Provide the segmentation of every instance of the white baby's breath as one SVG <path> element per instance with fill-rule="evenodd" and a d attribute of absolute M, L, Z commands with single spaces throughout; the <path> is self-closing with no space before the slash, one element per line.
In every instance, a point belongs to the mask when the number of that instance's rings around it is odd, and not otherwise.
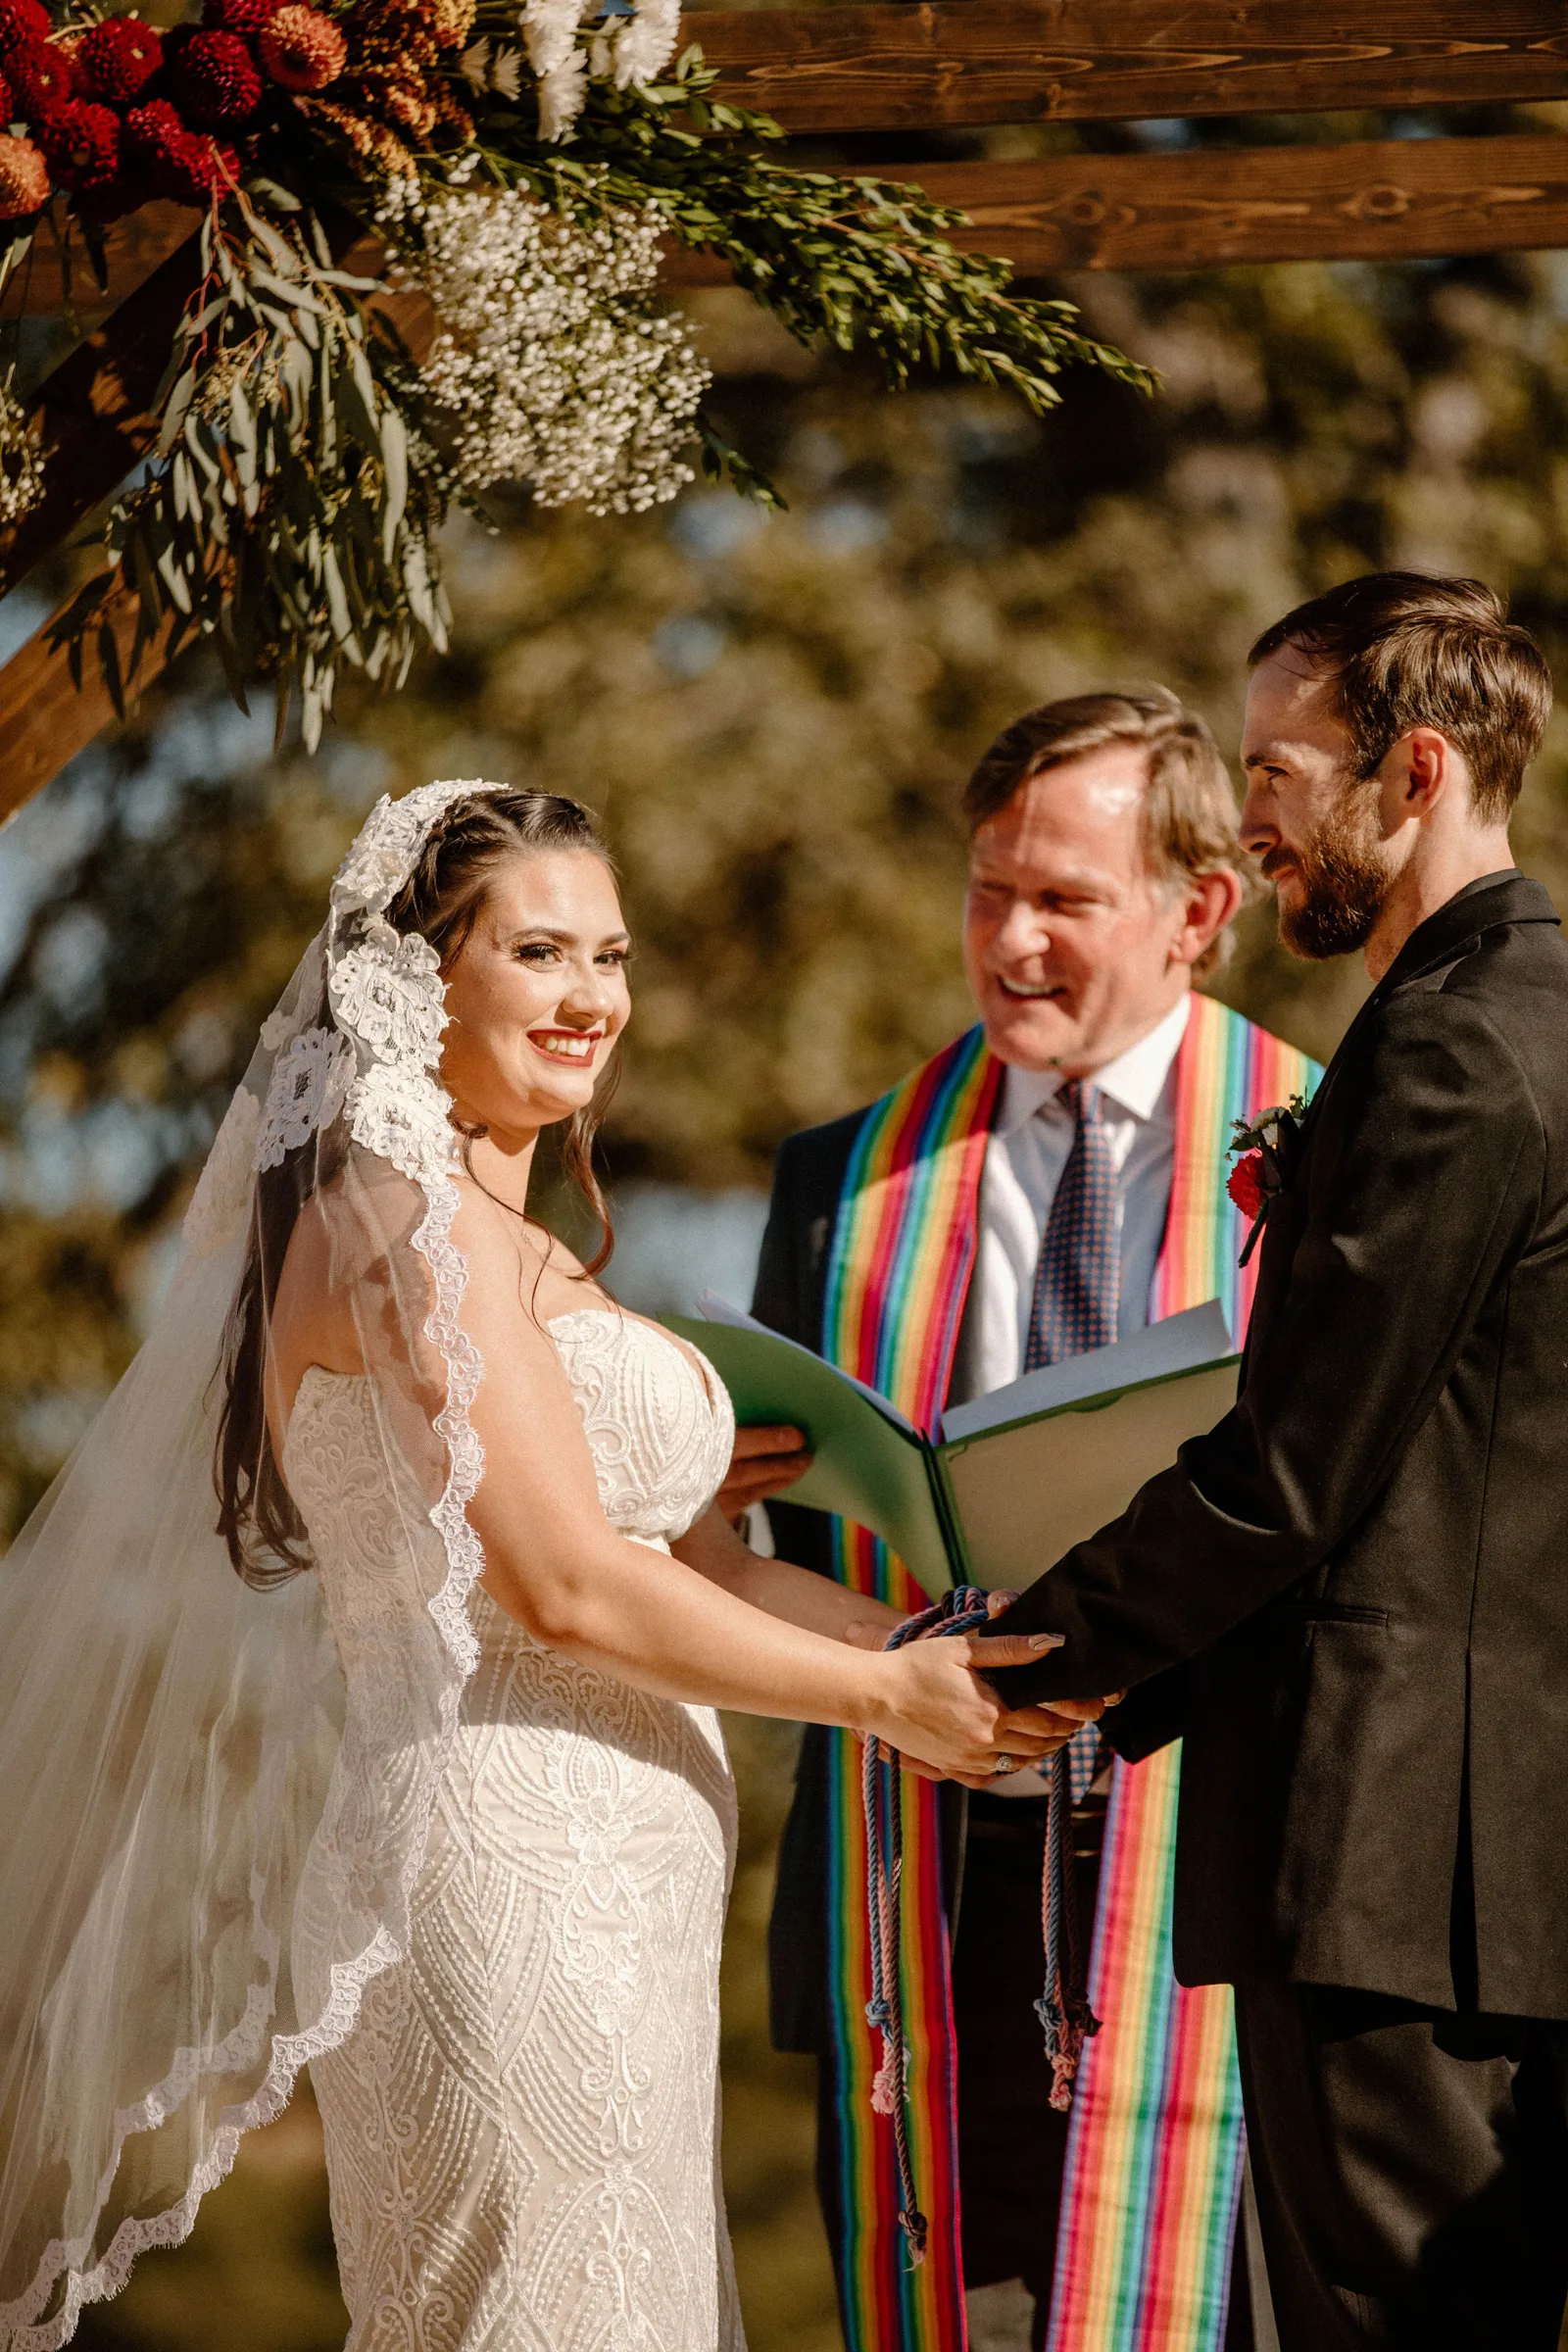
<path fill-rule="evenodd" d="M 9 379 L 0 383 L 0 524 L 11 525 L 24 519 L 41 500 L 45 486 L 43 459 Z"/>
<path fill-rule="evenodd" d="M 454 470 L 466 486 L 477 491 L 498 480 L 525 482 L 543 507 L 581 502 L 597 514 L 636 513 L 672 498 L 694 475 L 679 454 L 693 439 L 697 409 L 711 377 L 682 321 L 653 309 L 662 220 L 656 208 L 608 208 L 593 223 L 572 222 L 520 190 L 497 194 L 447 188 L 423 200 L 418 231 L 401 265 L 428 293 L 444 327 L 422 371 L 429 400 L 452 428 Z"/>

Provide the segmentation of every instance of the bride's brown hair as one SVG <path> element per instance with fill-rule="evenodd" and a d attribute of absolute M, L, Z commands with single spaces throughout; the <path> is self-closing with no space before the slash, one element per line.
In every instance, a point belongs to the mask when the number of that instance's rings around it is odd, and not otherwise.
<path fill-rule="evenodd" d="M 274 1585 L 312 1565 L 307 1533 L 273 1455 L 266 1396 L 267 1332 L 292 1233 L 306 1200 L 337 1171 L 338 1152 L 315 1133 L 256 1179 L 254 1219 L 246 1260 L 225 1328 L 222 1359 L 223 1398 L 215 1449 L 214 1478 L 220 1507 L 217 1528 L 242 1580 L 260 1589 Z M 559 850 L 588 850 L 614 872 L 613 861 L 589 812 L 577 803 L 553 794 L 506 789 L 455 801 L 437 821 L 410 875 L 385 911 L 397 931 L 423 936 L 436 951 L 444 978 L 469 938 L 494 873 L 512 858 Z M 600 1233 L 585 1274 L 596 1275 L 612 1256 L 614 1231 L 593 1161 L 593 1144 L 613 1086 L 614 1064 L 609 1082 L 566 1122 L 560 1150 L 564 1170 L 584 1198 Z M 310 1016 L 318 1025 L 331 1020 L 323 1003 Z"/>

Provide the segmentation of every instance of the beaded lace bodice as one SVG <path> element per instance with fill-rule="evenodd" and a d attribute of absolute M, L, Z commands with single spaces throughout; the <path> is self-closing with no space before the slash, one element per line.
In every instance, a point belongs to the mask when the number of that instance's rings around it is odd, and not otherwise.
<path fill-rule="evenodd" d="M 410 1956 L 369 1983 L 355 2034 L 312 2066 L 327 2134 L 334 2225 L 357 2352 L 736 2352 L 743 2346 L 716 2173 L 717 1972 L 734 1835 L 733 1788 L 712 1711 L 656 1699 L 541 1645 L 475 1587 L 467 1604 L 478 1659 L 462 1698 L 456 1747 L 436 1793 L 412 1911 Z M 342 1803 L 331 1805 L 301 1889 L 294 1967 L 309 1982 L 329 1945 L 329 1890 L 354 1869 L 352 1783 L 364 1773 L 418 1778 L 398 1742 L 402 1659 L 376 1602 L 385 1561 L 428 1507 L 390 1490 L 369 1383 L 313 1369 L 302 1384 L 285 1445 L 285 1475 L 306 1521 L 347 1687 Z M 662 1550 L 705 1509 L 728 1463 L 733 1423 L 722 1384 L 669 1337 L 614 1310 L 588 1307 L 551 1323 L 580 1411 L 607 1518 L 625 1536 Z"/>

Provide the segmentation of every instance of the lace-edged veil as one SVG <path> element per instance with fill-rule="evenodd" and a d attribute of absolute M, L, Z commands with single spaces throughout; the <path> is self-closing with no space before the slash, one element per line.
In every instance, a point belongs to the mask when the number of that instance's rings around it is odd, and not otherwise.
<path fill-rule="evenodd" d="M 448 780 L 377 805 L 338 872 L 329 916 L 270 1018 L 216 1140 L 186 1218 L 184 1254 L 166 1309 L 85 1438 L 0 1567 L 0 1778 L 8 1814 L 0 1876 L 0 2352 L 51 2352 L 71 2337 L 81 2305 L 116 2292 L 139 2251 L 185 2236 L 202 2196 L 230 2167 L 240 2134 L 281 2111 L 300 2066 L 349 2034 L 367 1983 L 404 1952 L 408 1903 L 474 1647 L 465 1602 L 483 1562 L 464 1513 L 482 1467 L 467 1413 L 481 1366 L 458 1320 L 466 1269 L 449 1235 L 457 1200 L 448 1101 L 435 1076 L 445 1016 L 434 950 L 384 919 L 440 818 L 460 800 L 505 787 Z M 387 1669 L 373 1714 L 349 1714 L 316 1577 L 281 1574 L 268 1590 L 241 1580 L 216 1528 L 215 1448 L 223 1401 L 225 1330 L 273 1174 L 291 1177 L 331 1286 L 352 1305 L 387 1474 L 410 1506 L 382 1567 Z M 302 1957 L 291 1936 L 303 1874 L 331 1935 Z M 270 1292 L 264 1280 L 249 1310 L 265 1320 Z"/>

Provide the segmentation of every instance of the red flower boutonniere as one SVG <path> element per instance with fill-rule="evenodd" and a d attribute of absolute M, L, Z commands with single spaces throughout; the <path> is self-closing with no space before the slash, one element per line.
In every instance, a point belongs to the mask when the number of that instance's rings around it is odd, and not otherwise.
<path fill-rule="evenodd" d="M 1262 1177 L 1264 1163 L 1260 1150 L 1253 1150 L 1240 1158 L 1232 1168 L 1227 1179 L 1226 1189 L 1230 1199 L 1250 1222 L 1257 1218 L 1264 1205 L 1266 1198 Z"/>
<path fill-rule="evenodd" d="M 1235 1160 L 1225 1187 L 1230 1198 L 1251 1226 L 1239 1262 L 1245 1267 L 1257 1244 L 1271 1200 L 1283 1190 L 1294 1168 L 1300 1145 L 1300 1123 L 1306 1110 L 1306 1100 L 1298 1094 L 1287 1105 L 1271 1105 L 1250 1121 L 1236 1120 L 1230 1152 Z"/>

